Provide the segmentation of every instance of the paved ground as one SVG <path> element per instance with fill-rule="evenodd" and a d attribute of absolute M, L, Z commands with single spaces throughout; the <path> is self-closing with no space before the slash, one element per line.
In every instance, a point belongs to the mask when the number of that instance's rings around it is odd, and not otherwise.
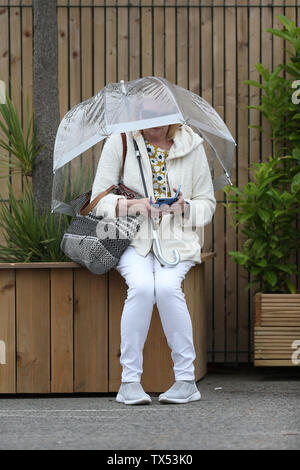
<path fill-rule="evenodd" d="M 171 450 L 208 449 L 300 449 L 300 368 L 292 369 L 210 370 L 206 377 L 197 383 L 202 395 L 201 401 L 183 405 L 165 405 L 158 403 L 157 394 L 152 394 L 153 404 L 132 407 L 114 402 L 115 394 L 94 396 L 66 397 L 41 397 L 13 398 L 0 396 L 0 449 L 104 449 L 108 450 L 157 449 Z"/>

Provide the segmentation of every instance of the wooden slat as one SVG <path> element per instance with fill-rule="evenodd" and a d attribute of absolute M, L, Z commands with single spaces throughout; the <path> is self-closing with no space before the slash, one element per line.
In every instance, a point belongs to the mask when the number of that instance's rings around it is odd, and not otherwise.
<path fill-rule="evenodd" d="M 78 268 L 82 267 L 78 264 L 73 262 L 34 262 L 32 263 L 0 263 L 0 269 L 38 269 L 59 268 Z"/>
<path fill-rule="evenodd" d="M 275 327 L 260 327 L 256 326 L 255 329 L 255 334 L 258 335 L 262 334 L 263 335 L 277 335 L 281 336 L 288 335 L 295 333 L 299 336 L 300 334 L 300 328 L 294 328 L 292 333 L 290 327 L 282 327 L 279 329 Z"/>
<path fill-rule="evenodd" d="M 80 71 L 81 61 L 80 38 L 80 0 L 73 0 L 72 4 L 75 6 L 69 10 L 69 55 L 69 92 L 70 98 L 69 107 L 70 109 L 77 104 L 81 102 L 81 75 Z M 71 180 L 73 184 L 80 171 L 80 158 L 76 157 L 70 162 L 71 176 Z"/>
<path fill-rule="evenodd" d="M 295 299 L 300 299 L 300 294 L 288 294 L 290 293 L 284 294 L 283 293 L 277 294 L 268 294 L 262 293 L 262 300 L 265 301 L 271 300 L 278 299 L 278 296 L 282 297 L 284 299 L 293 301 Z"/>
<path fill-rule="evenodd" d="M 93 40 L 94 46 L 94 82 L 95 88 L 94 92 L 97 92 L 105 86 L 105 48 L 104 50 L 105 42 L 105 15 L 104 8 L 94 8 L 94 36 Z"/>
<path fill-rule="evenodd" d="M 166 77 L 170 82 L 176 83 L 177 79 L 176 74 L 176 14 L 175 8 L 169 7 L 165 9 L 165 52 L 166 50 L 165 61 Z M 173 0 L 166 0 L 165 5 L 174 5 Z"/>
<path fill-rule="evenodd" d="M 188 30 L 189 32 L 188 23 L 188 19 L 187 8 L 183 8 L 179 7 L 181 8 L 177 8 L 177 49 L 176 53 L 177 65 L 177 84 L 185 88 L 188 88 L 188 56 L 189 52 L 188 45 Z"/>
<path fill-rule="evenodd" d="M 73 269 L 52 269 L 51 272 L 51 393 L 69 393 L 73 392 Z"/>
<path fill-rule="evenodd" d="M 299 13 L 299 3 L 294 0 L 286 0 L 285 3 L 285 16 L 287 16 L 290 20 L 295 21 L 296 21 L 296 16 L 297 8 Z M 286 41 L 285 48 L 288 51 L 292 51 L 294 54 L 294 48 L 290 43 Z M 286 62 L 291 60 L 290 59 L 290 55 L 285 50 L 285 58 Z M 298 8 L 295 7 L 296 3 L 298 3 Z M 299 22 L 299 18 L 298 16 L 298 20 Z M 279 29 L 282 29 L 282 25 L 281 28 Z M 299 25 L 300 24 L 296 25 L 299 26 Z"/>
<path fill-rule="evenodd" d="M 94 88 L 93 93 L 95 94 L 102 89 L 105 85 L 105 9 L 97 7 L 98 8 L 94 8 L 94 35 L 93 39 L 94 53 Z M 94 169 L 96 170 L 101 153 L 103 142 L 93 147 Z"/>
<path fill-rule="evenodd" d="M 263 327 L 272 326 L 278 326 L 276 327 L 284 326 L 286 325 L 291 327 L 294 326 L 299 326 L 300 324 L 299 320 L 288 320 L 290 321 L 284 320 L 280 320 L 276 321 L 266 321 L 261 323 L 262 328 Z"/>
<path fill-rule="evenodd" d="M 265 340 L 264 337 L 258 342 L 256 342 L 254 350 L 257 351 L 267 349 L 271 350 L 284 349 L 288 351 L 292 351 L 292 346 L 295 340 L 296 342 L 298 338 L 294 335 L 291 336 L 286 338 L 276 337 L 270 337 Z"/>
<path fill-rule="evenodd" d="M 286 344 L 290 345 L 292 340 L 293 341 L 297 338 L 297 334 L 293 333 L 289 335 L 282 336 L 276 335 L 264 335 L 256 336 L 255 347 L 257 346 L 261 346 L 275 343 L 282 344 Z"/>
<path fill-rule="evenodd" d="M 50 313 L 49 309 L 50 301 L 50 288 L 49 269 L 39 271 L 37 270 L 16 270 L 16 304 L 17 352 L 17 393 L 50 393 Z"/>
<path fill-rule="evenodd" d="M 128 54 L 129 45 L 128 26 L 128 17 L 129 13 L 128 8 L 123 7 L 118 9 L 118 36 L 117 40 L 118 52 L 117 56 L 118 66 L 118 81 L 122 80 L 127 81 L 129 80 Z M 118 5 L 128 5 L 127 0 L 118 0 Z"/>
<path fill-rule="evenodd" d="M 141 22 L 139 7 L 139 0 L 132 0 L 131 3 L 132 7 L 129 10 L 129 50 L 130 58 L 129 67 L 130 65 L 129 74 L 129 79 L 132 80 L 140 78 L 140 53 L 141 49 L 140 40 L 140 20 Z"/>
<path fill-rule="evenodd" d="M 270 319 L 274 319 L 275 320 L 280 318 L 288 320 L 290 318 L 296 318 L 300 319 L 300 312 L 299 308 L 290 308 L 278 307 L 280 308 L 272 307 L 274 308 L 263 309 L 262 307 L 261 312 L 262 310 L 261 317 L 261 321 L 265 321 Z"/>
<path fill-rule="evenodd" d="M 256 351 L 255 354 L 255 358 L 256 360 L 265 359 L 269 359 L 273 360 L 284 359 L 289 360 L 290 358 L 290 365 L 293 365 L 291 357 L 292 354 L 289 352 L 280 352 L 282 351 L 274 352 L 262 352 L 260 353 Z"/>
<path fill-rule="evenodd" d="M 81 8 L 81 55 L 82 85 L 81 89 L 82 97 L 82 101 L 89 99 L 93 96 L 92 82 L 93 72 L 92 44 L 93 40 L 92 35 L 93 30 L 92 25 L 92 8 L 87 7 L 91 5 L 90 0 L 81 0 L 81 4 L 83 8 Z M 81 159 L 81 171 L 87 176 L 89 170 L 93 170 L 93 149 L 91 148 L 85 151 L 83 156 Z"/>
<path fill-rule="evenodd" d="M 255 66 L 256 64 L 260 62 L 260 52 L 261 48 L 260 37 L 260 22 L 261 8 L 254 5 L 260 5 L 260 0 L 253 0 L 252 2 L 253 8 L 249 8 L 249 79 L 260 82 L 260 75 Z M 260 146 L 261 134 L 259 130 L 254 128 L 255 129 L 249 129 L 249 156 L 250 166 L 254 163 L 258 163 L 260 159 Z M 256 307 L 255 294 L 256 290 L 256 286 L 252 286 L 249 291 L 250 303 L 250 315 L 251 323 L 249 326 L 251 333 L 251 350 L 253 350 L 253 345 L 254 341 L 253 334 L 253 324 L 257 323 L 256 315 L 255 311 Z M 260 103 L 260 89 L 253 86 L 249 86 L 249 106 L 258 106 Z M 255 109 L 249 109 L 249 125 L 260 125 L 260 112 Z M 253 173 L 251 170 L 250 174 L 251 180 L 253 177 Z"/>
<path fill-rule="evenodd" d="M 116 20 L 116 8 L 110 7 L 106 9 L 106 83 L 117 82 L 117 58 L 116 53 L 117 55 L 116 44 L 117 46 L 116 37 L 116 29 L 117 25 Z M 110 5 L 114 5 L 116 3 L 110 2 Z"/>
<path fill-rule="evenodd" d="M 16 393 L 16 366 L 15 343 L 15 273 L 13 269 L 0 272 L 0 393 Z"/>
<path fill-rule="evenodd" d="M 272 70 L 272 34 L 265 30 L 272 27 L 272 8 L 263 7 L 261 15 L 261 42 L 262 40 L 261 49 L 261 62 L 265 68 L 271 72 Z M 272 143 L 270 138 L 271 134 L 271 128 L 266 118 L 262 115 L 262 125 L 264 132 L 262 135 L 262 160 L 266 162 L 268 158 L 272 153 Z M 262 5 L 268 5 L 270 1 L 266 0 L 262 0 Z"/>
<path fill-rule="evenodd" d="M 61 268 L 82 268 L 82 266 L 77 263 L 73 262 L 34 262 L 32 263 L 0 263 L 0 269 L 41 269 L 56 268 L 54 269 Z M 202 253 L 201 255 L 202 261 L 206 261 L 216 256 L 215 251 L 210 253 Z"/>
<path fill-rule="evenodd" d="M 189 61 L 188 68 L 189 66 L 188 75 L 188 88 L 193 92 L 200 95 L 200 83 L 201 79 L 200 62 L 200 53 L 201 43 L 200 39 L 201 35 L 200 20 L 200 16 L 201 8 L 192 8 L 188 10 L 188 22 L 189 42 L 188 47 Z M 191 0 L 189 5 L 199 5 L 198 0 Z"/>
<path fill-rule="evenodd" d="M 205 100 L 212 104 L 212 48 L 212 36 L 213 32 L 212 25 L 212 12 L 209 6 L 212 3 L 207 0 L 202 1 L 203 7 L 200 12 L 200 41 L 201 51 L 199 51 L 200 57 L 200 68 L 201 72 L 200 81 L 200 94 Z M 215 350 L 215 326 L 214 317 L 215 315 L 213 293 L 213 271 L 216 260 L 211 263 L 205 263 L 205 279 L 211 281 L 206 283 L 206 302 L 207 320 L 208 336 L 207 340 L 208 350 Z M 206 251 L 215 250 L 213 235 L 212 234 L 213 226 L 207 226 L 204 230 L 204 245 L 203 249 Z M 217 360 L 215 355 L 212 360 L 210 355 L 208 358 L 209 362 Z M 209 158 L 209 154 L 207 150 L 207 155 Z"/>
<path fill-rule="evenodd" d="M 220 351 L 224 350 L 227 339 L 227 317 L 225 313 L 224 266 L 225 262 L 224 257 L 224 207 L 218 203 L 214 216 L 214 248 L 218 254 L 214 264 L 214 280 L 217 286 L 218 286 L 214 300 L 215 310 L 215 348 Z M 224 119 L 224 67 L 225 63 L 224 50 L 224 10 L 218 7 L 213 9 L 213 68 L 214 72 L 213 89 L 213 102 L 211 103 L 222 119 Z M 216 200 L 224 200 L 224 194 L 222 190 L 218 190 L 215 194 Z M 218 5 L 223 4 L 222 0 L 217 0 L 213 5 Z M 219 360 L 223 360 L 225 356 L 219 355 Z M 215 171 L 221 171 L 217 167 Z"/>
<path fill-rule="evenodd" d="M 300 320 L 300 317 L 299 312 L 294 312 L 296 311 L 290 312 L 286 312 L 285 314 L 281 314 L 281 312 L 274 311 L 273 313 L 272 311 L 268 314 L 264 313 L 262 320 L 263 321 L 269 321 L 267 320 L 273 319 L 274 321 L 278 320 L 282 320 L 289 321 L 289 319 Z"/>
<path fill-rule="evenodd" d="M 294 298 L 285 298 L 285 299 L 278 296 L 279 297 L 269 301 L 262 301 L 261 303 L 261 307 L 262 311 L 267 313 L 270 309 L 281 310 L 285 311 L 288 310 L 298 310 L 299 312 L 300 304 L 300 299 Z M 288 295 L 292 296 L 295 294 L 290 294 Z"/>
<path fill-rule="evenodd" d="M 92 40 L 93 42 L 92 33 L 92 9 L 87 5 L 91 5 L 90 0 L 81 0 L 81 4 L 84 8 L 81 9 L 81 53 L 82 75 L 82 100 L 85 100 L 91 97 L 93 93 L 92 88 Z"/>
<path fill-rule="evenodd" d="M 164 8 L 158 7 L 154 8 L 153 19 L 154 17 L 153 34 L 153 42 L 154 46 L 153 50 L 154 60 L 153 59 L 154 64 L 154 68 L 153 72 L 154 76 L 164 77 L 165 55 L 164 30 L 164 17 L 165 13 Z M 155 6 L 164 5 L 164 0 L 155 0 L 154 3 Z"/>
<path fill-rule="evenodd" d="M 274 35 L 273 38 L 273 67 L 276 68 L 279 64 L 283 64 L 284 62 L 284 51 L 282 43 L 282 39 Z M 284 3 L 280 0 L 273 0 L 274 9 L 273 10 L 273 28 L 280 29 L 282 29 L 282 24 L 277 17 L 277 15 L 281 14 L 282 16 L 284 13 L 284 9 L 282 6 L 280 7 L 275 6 L 278 5 L 282 5 Z M 283 76 L 282 71 L 280 75 L 281 76 Z"/>
<path fill-rule="evenodd" d="M 84 269 L 74 270 L 74 392 L 104 392 L 108 391 L 108 351 L 107 338 L 108 334 L 107 301 L 107 279 L 106 275 L 95 275 Z"/>
<path fill-rule="evenodd" d="M 282 339 L 275 338 L 277 339 L 264 339 L 260 342 L 256 341 L 255 348 L 255 350 L 266 349 L 266 350 L 283 349 L 287 350 L 288 348 L 290 351 L 291 345 L 291 341 Z"/>
<path fill-rule="evenodd" d="M 247 7 L 237 8 L 237 89 L 238 96 L 237 125 L 238 139 L 237 156 L 239 164 L 238 179 L 238 186 L 242 188 L 249 180 L 248 169 L 249 164 L 248 157 L 248 147 L 249 143 L 248 128 L 248 111 L 246 107 L 248 104 L 248 96 L 249 92 L 248 87 L 242 82 L 249 78 L 248 62 L 249 58 L 248 53 L 249 42 L 248 35 L 248 20 Z M 249 294 L 244 290 L 248 281 L 248 274 L 242 266 L 238 266 L 238 283 L 236 295 L 238 296 L 238 312 L 244 312 L 238 315 L 238 331 L 236 348 L 239 350 L 249 350 L 249 305 L 248 300 Z M 236 248 L 241 249 L 243 244 L 246 240 L 246 236 L 242 233 Z M 248 3 L 247 0 L 240 0 L 239 5 L 244 5 Z"/>
<path fill-rule="evenodd" d="M 300 300 L 300 296 L 297 294 L 278 294 L 271 297 L 266 297 L 266 294 L 262 294 L 262 304 L 267 306 L 270 305 L 276 305 L 280 304 L 280 303 L 285 305 L 294 304 L 299 304 Z"/>
<path fill-rule="evenodd" d="M 224 119 L 234 138 L 236 139 L 236 52 L 236 13 L 235 8 L 228 7 L 225 11 L 225 60 L 225 114 Z M 236 250 L 236 238 L 235 231 L 230 224 L 230 216 L 227 210 L 225 212 L 226 232 L 224 235 L 225 239 L 224 243 L 227 245 L 224 248 L 225 263 L 226 289 L 225 296 L 226 294 L 227 330 L 227 348 L 231 351 L 235 351 L 236 347 L 237 310 L 238 306 L 236 300 L 236 276 L 237 278 L 236 264 L 233 259 L 228 253 Z M 236 184 L 235 178 L 236 170 L 236 155 L 233 156 L 232 181 Z M 227 361 L 234 362 L 237 356 L 235 353 L 227 353 Z M 226 199 L 224 193 L 221 198 Z"/>
<path fill-rule="evenodd" d="M 293 365 L 291 361 L 290 360 L 282 359 L 255 359 L 254 362 L 254 366 L 261 366 L 265 367 L 276 366 L 291 366 Z"/>
<path fill-rule="evenodd" d="M 149 0 L 141 0 L 140 4 L 142 8 L 141 9 L 141 65 L 142 67 L 141 72 L 141 76 L 149 76 L 153 75 L 152 68 L 152 56 L 153 52 L 152 37 L 153 33 L 152 28 L 152 8 L 149 8 Z"/>

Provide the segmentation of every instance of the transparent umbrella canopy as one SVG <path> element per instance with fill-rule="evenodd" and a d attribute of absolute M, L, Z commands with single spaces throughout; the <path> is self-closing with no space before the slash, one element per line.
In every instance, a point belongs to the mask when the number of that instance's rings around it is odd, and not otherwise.
<path fill-rule="evenodd" d="M 85 152 L 112 134 L 116 134 L 170 124 L 183 123 L 189 125 L 202 136 L 211 149 L 210 168 L 215 191 L 231 183 L 230 178 L 235 147 L 236 143 L 224 122 L 212 106 L 200 96 L 168 81 L 164 78 L 151 76 L 127 82 L 111 83 L 106 86 L 91 98 L 74 106 L 64 117 L 59 126 L 56 137 L 53 161 L 53 176 L 52 211 L 73 215 L 73 211 L 70 201 L 83 192 L 90 189 L 98 166 L 90 157 L 85 160 Z M 215 176 L 215 161 L 218 161 L 221 173 Z M 80 166 L 77 158 L 80 154 L 82 157 Z"/>

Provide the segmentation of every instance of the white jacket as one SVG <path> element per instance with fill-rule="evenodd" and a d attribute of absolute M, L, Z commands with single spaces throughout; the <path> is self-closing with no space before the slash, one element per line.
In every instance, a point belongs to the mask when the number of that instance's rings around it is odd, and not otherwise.
<path fill-rule="evenodd" d="M 181 261 L 193 260 L 197 263 L 201 263 L 201 248 L 203 244 L 203 227 L 211 222 L 216 206 L 211 175 L 203 143 L 203 139 L 188 126 L 184 124 L 176 133 L 166 161 L 168 179 L 171 195 L 175 194 L 174 189 L 181 185 L 181 191 L 184 199 L 191 204 L 189 216 L 184 218 L 179 214 L 169 214 L 163 215 L 158 231 L 161 246 L 164 257 L 171 261 L 174 259 L 173 250 L 178 249 Z M 122 161 L 123 146 L 120 134 L 110 136 L 105 143 L 98 165 L 92 189 L 91 200 L 110 186 L 118 184 Z M 145 196 L 137 158 L 134 150 L 133 139 L 134 135 L 140 151 L 143 170 L 149 198 L 154 198 L 152 182 L 152 170 L 144 140 L 139 131 L 127 133 L 127 154 L 124 169 L 124 177 L 123 184 Z M 131 244 L 139 255 L 146 256 L 152 247 L 153 241 L 151 219 L 145 218 L 141 225 L 141 229 L 135 236 Z M 92 211 L 98 216 L 117 217 L 115 212 L 117 199 L 126 197 L 110 193 L 101 199 Z M 156 255 L 155 245 L 153 251 Z"/>

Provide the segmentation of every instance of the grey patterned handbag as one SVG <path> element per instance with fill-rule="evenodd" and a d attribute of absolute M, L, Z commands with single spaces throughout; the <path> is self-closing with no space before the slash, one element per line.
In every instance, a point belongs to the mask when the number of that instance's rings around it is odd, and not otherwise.
<path fill-rule="evenodd" d="M 135 235 L 139 230 L 141 224 L 145 218 L 142 214 L 121 216 L 111 219 L 102 216 L 98 217 L 94 215 L 91 211 L 103 196 L 113 191 L 117 194 L 125 195 L 128 199 L 144 197 L 127 187 L 121 183 L 117 186 L 113 185 L 109 188 L 101 193 L 90 203 L 91 191 L 83 194 L 74 199 L 71 204 L 76 215 L 63 236 L 60 246 L 61 250 L 70 258 L 75 262 L 82 265 L 95 274 L 104 274 L 117 265 L 121 256 L 124 251 L 130 244 Z M 123 146 L 123 162 L 120 179 L 123 179 L 124 164 L 127 152 L 126 135 L 122 134 Z"/>

